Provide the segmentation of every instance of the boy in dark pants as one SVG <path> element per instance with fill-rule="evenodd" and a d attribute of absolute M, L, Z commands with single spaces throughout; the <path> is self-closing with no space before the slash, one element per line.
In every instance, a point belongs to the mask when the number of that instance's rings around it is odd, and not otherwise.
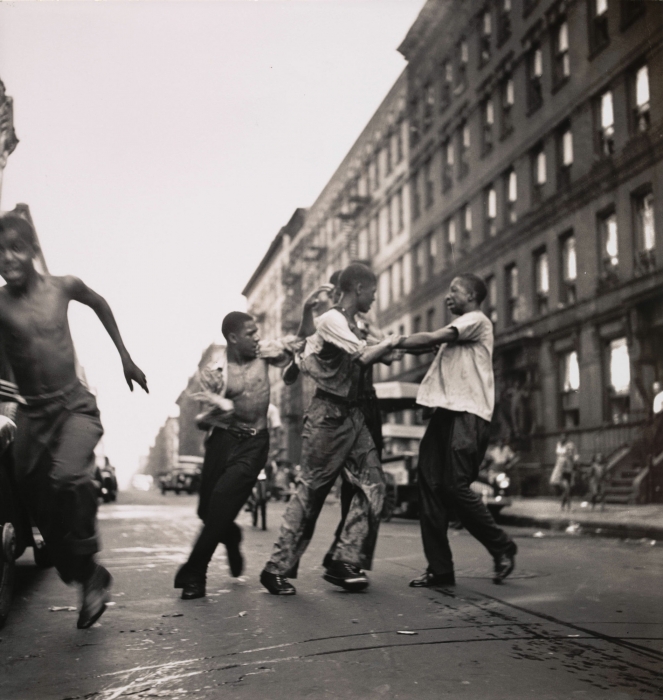
<path fill-rule="evenodd" d="M 451 512 L 455 513 L 466 529 L 488 549 L 494 560 L 494 583 L 501 583 L 514 569 L 517 546 L 495 522 L 479 495 L 469 487 L 476 478 L 488 444 L 491 420 L 494 408 L 494 384 L 492 364 L 493 338 L 492 324 L 479 308 L 487 293 L 482 279 L 470 274 L 461 274 L 452 281 L 446 300 L 447 306 L 458 318 L 449 325 L 435 332 L 415 334 L 401 341 L 397 347 L 408 349 L 430 348 L 442 344 L 419 389 L 417 403 L 435 409 L 420 446 L 418 468 L 422 537 L 428 568 L 424 574 L 409 583 L 413 588 L 455 584 L 453 561 L 447 535 Z"/>
<path fill-rule="evenodd" d="M 96 527 L 97 495 L 94 479 L 94 448 L 103 433 L 95 398 L 77 379 L 74 349 L 67 318 L 68 302 L 75 300 L 90 307 L 97 315 L 119 351 L 126 380 L 132 390 L 134 381 L 147 392 L 146 376 L 132 361 L 123 343 L 111 310 L 106 301 L 75 277 L 42 275 L 34 267 L 33 260 L 37 252 L 36 236 L 29 222 L 14 213 L 0 217 L 0 274 L 8 284 L 0 290 L 0 331 L 3 347 L 22 397 L 17 416 L 17 434 L 14 448 L 17 483 L 21 494 L 48 547 L 58 572 L 65 583 L 79 583 L 82 588 L 82 603 L 78 621 L 78 628 L 89 628 L 103 613 L 110 596 L 112 578 L 106 569 L 95 562 L 94 555 L 99 549 Z"/>

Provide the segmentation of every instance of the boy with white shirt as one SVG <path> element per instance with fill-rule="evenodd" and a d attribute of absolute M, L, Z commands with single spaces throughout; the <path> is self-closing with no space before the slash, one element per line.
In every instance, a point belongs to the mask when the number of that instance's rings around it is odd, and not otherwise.
<path fill-rule="evenodd" d="M 487 448 L 494 405 L 494 384 L 492 358 L 494 340 L 492 323 L 479 309 L 486 296 L 486 288 L 482 280 L 473 274 L 466 273 L 453 278 L 446 299 L 447 307 L 458 317 L 449 325 L 435 332 L 415 334 L 401 341 L 397 347 L 409 350 L 441 346 L 419 389 L 416 403 L 435 409 L 420 446 L 418 469 L 422 537 L 428 568 L 424 574 L 409 583 L 413 588 L 455 584 L 453 561 L 447 535 L 450 514 L 454 512 L 467 530 L 486 547 L 493 557 L 495 566 L 494 583 L 501 583 L 513 569 L 517 546 L 495 522 L 479 495 L 469 487 L 475 479 Z"/>

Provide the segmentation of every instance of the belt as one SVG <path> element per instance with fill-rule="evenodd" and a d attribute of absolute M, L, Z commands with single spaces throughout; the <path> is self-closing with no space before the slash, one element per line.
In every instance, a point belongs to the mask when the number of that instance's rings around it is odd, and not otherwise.
<path fill-rule="evenodd" d="M 337 395 L 336 395 L 319 388 L 315 390 L 314 398 L 323 399 L 335 404 L 350 408 L 360 408 L 361 402 Z"/>
<path fill-rule="evenodd" d="M 228 432 L 233 436 L 237 438 L 246 438 L 253 437 L 267 433 L 269 431 L 265 428 L 261 429 L 251 428 L 247 428 L 240 426 L 236 426 L 234 425 L 223 428 L 218 428 Z"/>

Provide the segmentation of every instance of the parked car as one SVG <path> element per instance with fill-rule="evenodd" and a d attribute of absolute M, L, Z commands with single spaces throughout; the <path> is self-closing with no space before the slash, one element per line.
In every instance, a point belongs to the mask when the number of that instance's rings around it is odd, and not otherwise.
<path fill-rule="evenodd" d="M 159 476 L 159 486 L 161 493 L 165 495 L 167 491 L 174 491 L 177 496 L 182 492 L 193 494 L 199 492 L 203 459 L 198 457 L 190 456 L 180 456 L 180 460 L 177 466 L 170 470 L 169 472 L 163 473 Z"/>
<path fill-rule="evenodd" d="M 104 457 L 101 465 L 97 465 L 96 469 L 95 480 L 98 484 L 99 497 L 106 503 L 117 500 L 118 485 L 115 468 L 110 464 L 108 457 Z"/>

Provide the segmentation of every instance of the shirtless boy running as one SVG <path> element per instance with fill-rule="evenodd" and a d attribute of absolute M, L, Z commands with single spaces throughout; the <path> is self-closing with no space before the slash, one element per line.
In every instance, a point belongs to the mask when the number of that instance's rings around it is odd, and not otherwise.
<path fill-rule="evenodd" d="M 42 275 L 35 269 L 33 261 L 38 249 L 35 233 L 30 223 L 16 214 L 0 216 L 0 273 L 7 285 L 0 289 L 0 339 L 23 401 L 17 412 L 17 436 L 14 449 L 16 477 L 20 492 L 47 545 L 59 574 L 65 583 L 79 583 L 82 588 L 82 602 L 77 625 L 80 629 L 90 627 L 103 613 L 110 596 L 111 576 L 93 557 L 99 549 L 96 527 L 97 496 L 94 481 L 94 449 L 103 432 L 95 399 L 77 379 L 74 350 L 67 315 L 69 302 L 73 300 L 89 306 L 97 315 L 119 351 L 126 380 L 132 391 L 134 381 L 147 392 L 146 376 L 134 363 L 124 345 L 110 307 L 104 299 L 75 277 Z"/>
<path fill-rule="evenodd" d="M 206 441 L 198 513 L 204 524 L 187 562 L 176 573 L 174 588 L 182 588 L 182 599 L 193 599 L 205 596 L 207 569 L 218 544 L 223 543 L 226 547 L 230 574 L 235 577 L 242 575 L 244 563 L 239 546 L 242 538 L 241 529 L 234 521 L 247 500 L 268 457 L 269 439 L 267 416 L 270 399 L 269 364 L 283 366 L 293 356 L 288 350 L 288 338 L 260 343 L 258 327 L 252 317 L 244 312 L 231 312 L 222 321 L 222 333 L 227 343 L 227 350 L 202 370 L 199 376 L 201 391 L 192 395 L 201 401 L 205 410 L 198 418 L 198 422 L 209 429 Z M 293 335 L 289 341 L 298 342 Z"/>

